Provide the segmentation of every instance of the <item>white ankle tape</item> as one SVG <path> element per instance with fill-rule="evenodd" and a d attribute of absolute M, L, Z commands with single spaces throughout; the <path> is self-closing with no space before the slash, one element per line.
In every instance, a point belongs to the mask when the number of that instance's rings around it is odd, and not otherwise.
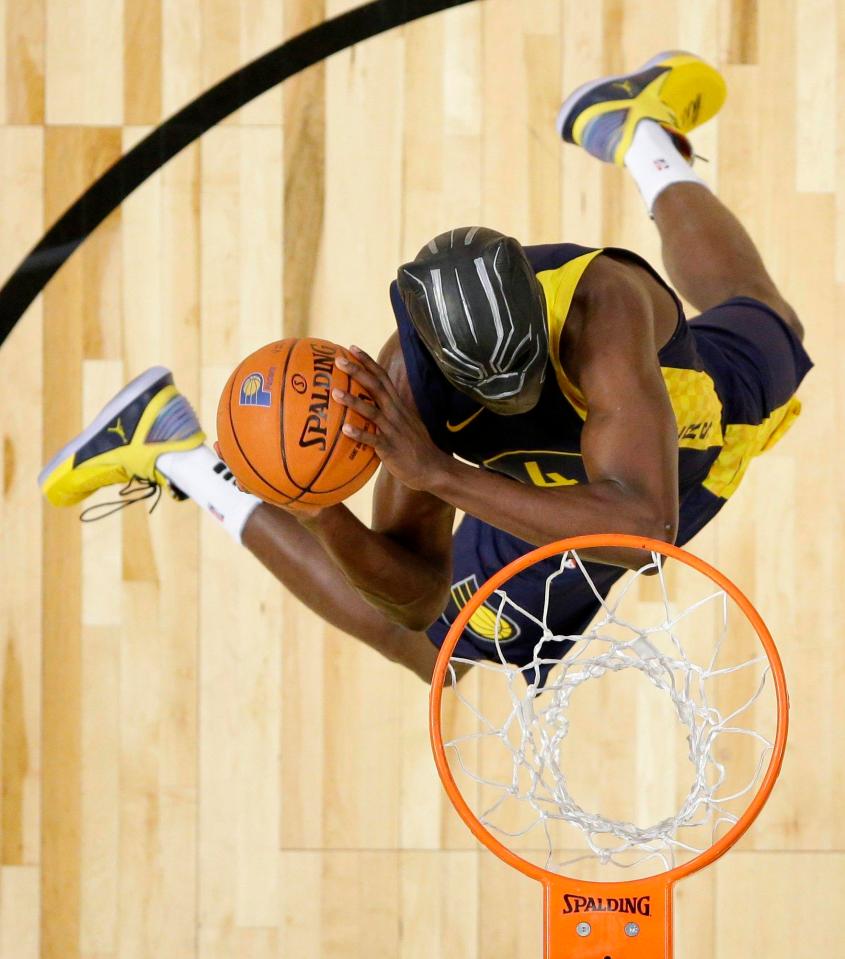
<path fill-rule="evenodd" d="M 243 529 L 250 515 L 261 502 L 259 498 L 238 489 L 231 473 L 215 453 L 208 446 L 203 445 L 186 452 L 165 453 L 158 457 L 156 467 L 170 482 L 218 520 L 236 541 L 240 543 Z"/>
<path fill-rule="evenodd" d="M 637 126 L 632 142 L 624 158 L 624 163 L 634 178 L 651 216 L 656 197 L 670 185 L 681 182 L 697 183 L 708 188 L 707 184 L 681 155 L 671 137 L 655 120 L 641 120 Z"/>

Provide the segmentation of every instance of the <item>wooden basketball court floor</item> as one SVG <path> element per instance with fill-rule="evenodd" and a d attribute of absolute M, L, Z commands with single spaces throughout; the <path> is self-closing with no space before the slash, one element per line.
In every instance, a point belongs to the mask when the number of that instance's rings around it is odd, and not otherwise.
<path fill-rule="evenodd" d="M 477 847 L 442 797 L 427 745 L 425 686 L 308 614 L 194 506 L 166 501 L 149 517 L 142 506 L 92 526 L 42 503 L 34 480 L 41 465 L 125 380 L 157 362 L 168 364 L 212 431 L 218 392 L 235 362 L 266 340 L 309 332 L 376 350 L 393 326 L 386 291 L 397 264 L 446 227 L 484 223 L 531 242 L 568 241 L 632 247 L 660 265 L 657 236 L 627 176 L 557 142 L 552 123 L 562 92 L 593 76 L 630 67 L 666 47 L 694 49 L 725 69 L 730 97 L 720 118 L 693 137 L 705 174 L 759 242 L 768 265 L 803 318 L 816 367 L 802 391 L 806 412 L 783 444 L 752 467 L 739 493 L 692 547 L 726 571 L 756 602 L 780 644 L 791 687 L 793 732 L 782 778 L 762 818 L 735 852 L 677 890 L 677 956 L 689 959 L 841 955 L 845 932 L 845 800 L 842 503 L 845 348 L 845 2 L 834 0 L 488 0 L 373 39 L 269 92 L 189 148 L 127 200 L 57 275 L 0 351 L 0 664 L 2 795 L 0 802 L 0 956 L 4 959 L 264 959 L 268 957 L 533 959 L 540 956 L 540 890 Z M 0 62 L 0 272 L 5 279 L 47 228 L 103 170 L 173 111 L 280 40 L 353 4 L 335 0 L 2 0 Z M 604 739 L 607 761 L 624 769 L 629 748 Z M 368 489 L 354 503 L 366 516 Z"/>

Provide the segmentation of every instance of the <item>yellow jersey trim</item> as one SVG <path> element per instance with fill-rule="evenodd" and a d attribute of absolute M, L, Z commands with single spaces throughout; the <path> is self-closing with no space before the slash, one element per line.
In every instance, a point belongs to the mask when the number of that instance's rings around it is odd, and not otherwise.
<path fill-rule="evenodd" d="M 548 455 L 577 458 L 575 459 L 581 459 L 581 454 L 577 452 L 557 450 L 534 449 L 528 450 L 520 449 L 504 451 L 484 460 L 482 465 L 487 466 L 503 458 L 516 455 L 526 455 L 530 456 L 539 455 Z"/>
<path fill-rule="evenodd" d="M 722 418 L 722 405 L 713 380 L 708 373 L 684 368 L 660 367 L 676 420 L 679 448 L 702 450 L 723 445 Z"/>
<path fill-rule="evenodd" d="M 721 424 L 722 405 L 712 379 L 707 372 L 679 368 L 661 367 L 661 371 L 675 416 L 679 448 L 703 450 L 722 445 L 723 439 Z M 537 277 L 546 295 L 549 330 L 549 345 L 550 357 L 558 384 L 561 391 L 580 418 L 586 420 L 587 406 L 582 393 L 567 376 L 560 361 L 560 347 L 562 334 L 577 286 L 590 262 L 604 250 L 599 249 L 577 257 L 557 269 L 538 273 Z"/>
<path fill-rule="evenodd" d="M 586 253 L 573 259 L 556 269 L 537 273 L 537 278 L 543 288 L 547 304 L 549 343 L 549 354 L 558 384 L 563 394 L 581 418 L 586 419 L 586 406 L 581 393 L 571 382 L 563 369 L 560 359 L 560 344 L 563 330 L 577 286 L 590 263 L 603 252 L 603 248 Z"/>
<path fill-rule="evenodd" d="M 801 402 L 794 395 L 788 402 L 775 410 L 761 424 L 732 424 L 726 426 L 723 447 L 703 483 L 704 487 L 720 498 L 727 499 L 735 492 L 753 458 L 770 449 L 781 439 L 794 423 L 801 411 Z"/>

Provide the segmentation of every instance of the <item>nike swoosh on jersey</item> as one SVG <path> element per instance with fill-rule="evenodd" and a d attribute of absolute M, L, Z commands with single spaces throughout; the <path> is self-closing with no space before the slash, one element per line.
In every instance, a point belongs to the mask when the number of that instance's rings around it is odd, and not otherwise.
<path fill-rule="evenodd" d="M 446 426 L 450 432 L 459 432 L 467 426 L 484 411 L 485 407 L 482 406 L 466 419 L 458 424 L 453 424 L 447 421 Z"/>

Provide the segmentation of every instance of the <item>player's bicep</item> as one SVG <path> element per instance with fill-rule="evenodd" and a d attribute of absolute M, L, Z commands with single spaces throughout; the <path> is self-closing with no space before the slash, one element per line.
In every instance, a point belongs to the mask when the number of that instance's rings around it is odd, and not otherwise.
<path fill-rule="evenodd" d="M 615 378 L 619 394 L 602 400 L 595 397 L 588 401 L 588 412 L 582 435 L 582 454 L 588 478 L 592 481 L 607 479 L 616 481 L 633 490 L 648 492 L 677 491 L 677 447 L 674 414 L 658 370 L 656 377 L 633 374 L 628 370 L 619 372 Z"/>
<path fill-rule="evenodd" d="M 603 304 L 600 320 L 585 326 L 579 345 L 578 380 L 586 400 L 588 413 L 582 436 L 581 448 L 585 469 L 591 482 L 609 480 L 618 484 L 665 529 L 675 531 L 678 513 L 677 444 L 675 418 L 659 365 L 649 304 L 637 289 L 622 287 Z"/>

